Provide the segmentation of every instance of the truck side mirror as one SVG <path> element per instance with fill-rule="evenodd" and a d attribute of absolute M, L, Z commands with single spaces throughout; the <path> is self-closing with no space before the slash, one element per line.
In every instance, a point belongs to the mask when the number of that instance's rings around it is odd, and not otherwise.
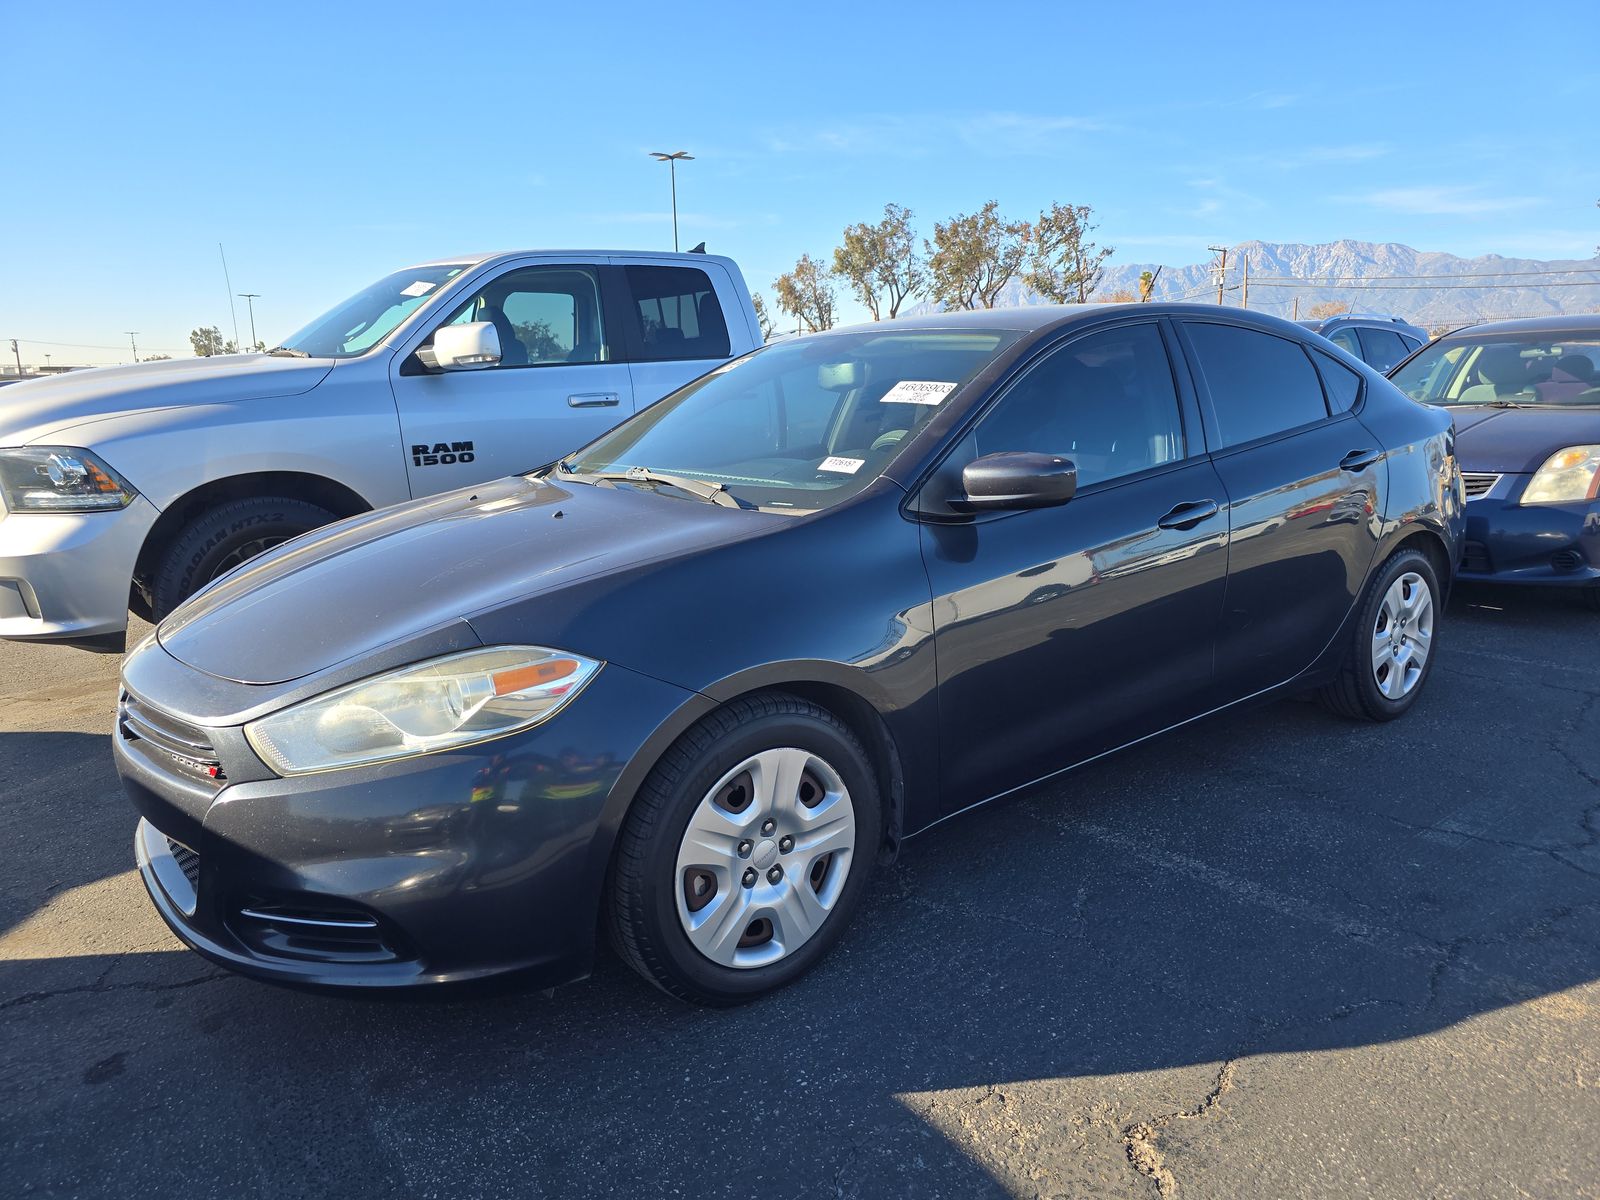
<path fill-rule="evenodd" d="M 420 348 L 416 355 L 426 366 L 442 370 L 474 370 L 496 365 L 501 361 L 502 352 L 498 331 L 492 322 L 474 322 L 464 324 L 443 326 L 435 332 L 431 347 Z"/>

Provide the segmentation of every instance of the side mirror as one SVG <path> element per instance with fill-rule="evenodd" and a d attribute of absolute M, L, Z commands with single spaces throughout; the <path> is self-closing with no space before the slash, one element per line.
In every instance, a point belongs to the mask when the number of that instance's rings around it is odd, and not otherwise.
<path fill-rule="evenodd" d="M 1029 452 L 1003 452 L 983 456 L 967 464 L 962 473 L 963 497 L 952 500 L 950 505 L 960 511 L 1019 510 L 1058 506 L 1071 500 L 1076 493 L 1077 471 L 1073 461 L 1059 455 Z"/>
<path fill-rule="evenodd" d="M 436 331 L 427 354 L 419 349 L 418 356 L 427 366 L 443 370 L 473 370 L 493 366 L 501 362 L 502 352 L 498 331 L 492 322 L 474 322 L 458 325 L 446 325 Z"/>

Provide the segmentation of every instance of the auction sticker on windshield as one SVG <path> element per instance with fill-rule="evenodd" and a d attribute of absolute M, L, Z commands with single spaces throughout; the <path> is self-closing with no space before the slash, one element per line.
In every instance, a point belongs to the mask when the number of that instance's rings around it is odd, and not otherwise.
<path fill-rule="evenodd" d="M 402 289 L 401 294 L 410 297 L 417 297 L 425 295 L 434 288 L 435 284 L 424 280 L 419 280 Z"/>
<path fill-rule="evenodd" d="M 938 405 L 956 388 L 956 383 L 932 381 L 899 381 L 881 397 L 881 403 L 911 403 L 925 405 Z"/>
<path fill-rule="evenodd" d="M 849 474 L 854 474 L 863 466 L 865 460 L 840 456 L 831 456 L 824 459 L 817 470 L 822 471 Z"/>

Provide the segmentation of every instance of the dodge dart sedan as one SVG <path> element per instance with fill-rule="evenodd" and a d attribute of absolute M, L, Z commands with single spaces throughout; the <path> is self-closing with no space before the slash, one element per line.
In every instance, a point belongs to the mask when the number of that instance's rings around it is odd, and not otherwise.
<path fill-rule="evenodd" d="M 1600 342 L 1600 316 L 1576 316 L 1487 323 L 1460 330 L 1430 344 L 1395 370 L 1391 379 L 1416 399 L 1442 406 L 1453 414 L 1468 501 L 1462 579 L 1569 589 L 1600 611 Z"/>
<path fill-rule="evenodd" d="M 1463 520 L 1449 414 L 1413 402 L 1365 365 L 1284 320 L 1210 308 L 1154 304 L 939 315 L 777 343 L 713 371 L 563 460 L 535 471 L 355 518 L 287 543 L 235 569 L 180 608 L 127 659 L 114 742 L 119 769 L 141 817 L 136 858 L 154 905 L 182 939 L 210 959 L 265 980 L 324 987 L 381 988 L 468 981 L 515 972 L 542 987 L 583 977 L 603 930 L 636 971 L 673 996 L 714 1005 L 741 1002 L 796 979 L 835 945 L 879 866 L 938 821 L 1200 716 L 1285 694 L 1314 691 L 1348 717 L 1391 720 L 1414 705 L 1429 676 Z"/>

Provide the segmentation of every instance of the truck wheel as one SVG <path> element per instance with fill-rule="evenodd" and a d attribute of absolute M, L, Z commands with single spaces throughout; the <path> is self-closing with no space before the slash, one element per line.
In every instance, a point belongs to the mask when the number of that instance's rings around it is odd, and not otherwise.
<path fill-rule="evenodd" d="M 239 564 L 300 534 L 338 520 L 336 514 L 306 501 L 281 497 L 258 497 L 228 502 L 203 512 L 184 527 L 162 556 L 150 582 L 152 616 L 159 621 L 200 588 Z"/>

